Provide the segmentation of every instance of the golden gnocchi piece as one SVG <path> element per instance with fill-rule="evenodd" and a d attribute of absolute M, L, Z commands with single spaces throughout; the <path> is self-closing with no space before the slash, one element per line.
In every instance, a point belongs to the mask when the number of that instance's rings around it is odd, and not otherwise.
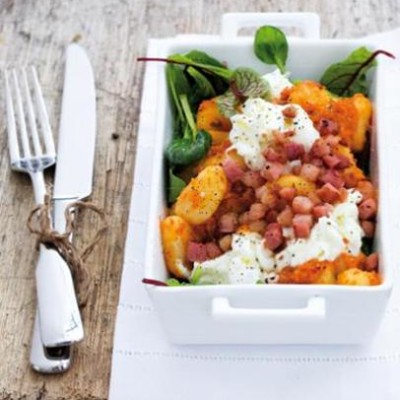
<path fill-rule="evenodd" d="M 203 223 L 209 219 L 215 212 L 220 204 L 228 189 L 228 182 L 224 171 L 222 167 L 218 165 L 211 165 L 202 170 L 197 177 L 193 178 L 180 194 L 175 205 L 175 213 L 193 225 L 198 225 Z"/>
<path fill-rule="evenodd" d="M 281 270 L 279 276 L 279 283 L 292 284 L 335 284 L 336 282 L 334 263 L 330 261 L 321 261 L 313 259 L 295 267 L 286 267 Z"/>
<path fill-rule="evenodd" d="M 372 115 L 372 104 L 368 98 L 361 94 L 357 94 L 352 97 L 353 103 L 357 111 L 358 116 L 357 121 L 356 128 L 353 134 L 351 144 L 351 148 L 355 151 L 361 151 L 364 147 L 366 140 L 366 133 L 368 129 Z"/>
<path fill-rule="evenodd" d="M 197 128 L 201 130 L 211 131 L 221 131 L 226 132 L 230 131 L 232 125 L 230 119 L 225 117 L 219 110 L 216 101 L 213 99 L 209 100 L 204 100 L 200 105 L 197 114 L 196 118 Z"/>
<path fill-rule="evenodd" d="M 222 164 L 226 156 L 223 152 L 215 154 L 206 157 L 199 162 L 195 168 L 195 171 L 198 173 L 203 170 L 209 166 L 223 165 Z"/>
<path fill-rule="evenodd" d="M 229 132 L 217 130 L 208 129 L 207 132 L 210 134 L 212 141 L 213 144 L 222 144 L 228 141 L 229 141 Z"/>
<path fill-rule="evenodd" d="M 332 263 L 328 263 L 325 267 L 318 278 L 315 282 L 317 284 L 334 284 L 336 283 L 336 279 L 334 266 Z"/>
<path fill-rule="evenodd" d="M 320 119 L 322 114 L 328 109 L 332 101 L 332 96 L 322 85 L 317 82 L 305 80 L 298 83 L 286 91 L 288 94 L 288 102 L 300 105 L 310 115 L 314 122 Z"/>
<path fill-rule="evenodd" d="M 275 182 L 282 188 L 295 188 L 298 195 L 306 196 L 311 193 L 315 192 L 316 188 L 314 183 L 311 182 L 300 176 L 289 174 L 283 175 Z"/>
<path fill-rule="evenodd" d="M 337 123 L 340 137 L 350 146 L 351 150 L 358 152 L 362 150 L 366 142 L 366 138 L 372 114 L 372 106 L 371 102 L 367 97 L 360 93 L 344 98 L 335 96 L 328 92 L 325 87 L 315 82 L 309 81 L 303 81 L 284 91 L 286 101 L 300 105 L 309 115 L 316 127 L 322 119 L 327 119 Z"/>
<path fill-rule="evenodd" d="M 346 285 L 367 286 L 380 285 L 380 280 L 379 276 L 376 272 L 372 272 L 364 271 L 360 269 L 356 268 L 350 268 L 338 274 L 337 281 L 338 284 Z"/>
<path fill-rule="evenodd" d="M 164 257 L 167 268 L 171 274 L 178 278 L 183 278 L 188 279 L 191 273 L 190 264 L 187 258 L 186 254 L 188 243 L 193 237 L 192 227 L 183 218 L 174 215 L 167 217 L 161 221 L 161 234 Z"/>
<path fill-rule="evenodd" d="M 342 252 L 334 261 L 334 266 L 335 272 L 337 275 L 348 269 L 360 269 L 365 261 L 366 257 L 362 252 L 357 255 L 350 254 L 346 252 Z"/>
<path fill-rule="evenodd" d="M 337 153 L 344 156 L 350 161 L 351 165 L 356 165 L 356 161 L 354 155 L 349 147 L 341 144 L 337 144 L 334 149 Z"/>

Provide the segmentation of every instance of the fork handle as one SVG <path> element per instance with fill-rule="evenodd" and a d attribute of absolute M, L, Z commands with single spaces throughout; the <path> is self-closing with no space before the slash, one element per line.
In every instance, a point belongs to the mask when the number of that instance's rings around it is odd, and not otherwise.
<path fill-rule="evenodd" d="M 44 178 L 43 171 L 38 171 L 34 172 L 30 172 L 30 177 L 33 185 L 34 193 L 35 200 L 36 204 L 43 204 L 46 193 L 46 190 Z"/>

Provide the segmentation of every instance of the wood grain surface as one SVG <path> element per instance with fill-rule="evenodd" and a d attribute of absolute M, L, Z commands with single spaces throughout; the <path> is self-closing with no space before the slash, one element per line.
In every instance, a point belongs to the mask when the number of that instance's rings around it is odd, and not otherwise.
<path fill-rule="evenodd" d="M 27 176 L 10 171 L 7 150 L 6 125 L 3 96 L 1 96 L 0 133 L 0 399 L 106 399 L 108 393 L 114 326 L 134 166 L 136 138 L 144 66 L 135 61 L 138 56 L 145 55 L 147 38 L 170 36 L 182 33 L 219 33 L 221 15 L 226 12 L 311 11 L 321 14 L 321 33 L 323 37 L 356 37 L 400 26 L 400 0 L 331 1 L 301 0 L 175 0 L 0 0 L 0 68 L 30 64 L 37 65 L 55 136 L 58 130 L 63 70 L 63 56 L 66 45 L 76 39 L 87 49 L 95 72 L 98 107 L 98 133 L 96 153 L 96 168 L 92 201 L 104 208 L 110 215 L 110 229 L 106 238 L 90 257 L 88 264 L 95 285 L 89 302 L 83 313 L 86 332 L 85 340 L 75 348 L 73 367 L 62 376 L 44 376 L 31 371 L 28 360 L 32 328 L 36 304 L 34 281 L 34 266 L 38 255 L 35 249 L 35 240 L 27 231 L 26 220 L 33 203 L 31 184 Z M 100 223 L 89 214 L 83 213 L 76 236 L 77 246 L 84 246 Z M 49 184 L 52 177 L 50 172 L 47 176 Z"/>

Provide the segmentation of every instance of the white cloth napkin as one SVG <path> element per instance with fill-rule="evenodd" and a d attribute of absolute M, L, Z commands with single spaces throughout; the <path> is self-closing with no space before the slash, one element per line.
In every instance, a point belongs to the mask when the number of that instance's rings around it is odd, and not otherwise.
<path fill-rule="evenodd" d="M 157 81 L 154 76 L 152 63 L 147 66 L 144 85 L 133 194 L 131 205 L 114 345 L 110 392 L 110 400 L 136 399 L 141 400 L 172 400 L 269 399 L 292 400 L 315 399 L 334 400 L 349 399 L 353 400 L 400 399 L 400 285 L 399 281 L 400 253 L 400 109 L 400 68 L 393 63 L 389 66 L 385 86 L 387 96 L 384 106 L 386 129 L 390 146 L 387 154 L 393 161 L 392 176 L 387 177 L 392 183 L 391 204 L 393 217 L 389 238 L 393 241 L 389 261 L 392 265 L 396 282 L 382 326 L 374 342 L 367 346 L 173 346 L 167 340 L 156 313 L 141 281 L 143 277 L 144 252 L 148 213 L 147 209 L 153 150 L 155 116 L 152 102 L 157 90 Z M 400 28 L 393 31 L 370 36 L 370 40 L 400 56 Z M 149 54 L 155 54 L 158 41 L 150 41 Z"/>

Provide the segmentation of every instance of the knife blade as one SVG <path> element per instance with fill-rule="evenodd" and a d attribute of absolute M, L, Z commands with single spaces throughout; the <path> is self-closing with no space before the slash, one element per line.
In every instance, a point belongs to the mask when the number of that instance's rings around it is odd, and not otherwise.
<path fill-rule="evenodd" d="M 70 44 L 67 50 L 66 70 L 62 104 L 56 170 L 53 197 L 55 204 L 58 200 L 73 199 L 81 199 L 91 195 L 92 185 L 96 131 L 96 120 L 95 87 L 92 69 L 88 58 L 83 48 L 76 44 Z M 58 221 L 54 220 L 55 226 Z"/>
<path fill-rule="evenodd" d="M 65 207 L 73 201 L 83 199 L 91 194 L 93 174 L 96 131 L 96 118 L 95 87 L 93 73 L 90 62 L 84 49 L 76 44 L 72 44 L 67 47 L 64 84 L 62 102 L 56 167 L 53 196 L 53 223 L 54 229 L 61 233 L 65 231 Z M 53 249 L 41 253 L 36 272 L 36 278 L 39 316 L 40 336 L 44 347 L 52 347 L 67 346 L 83 339 L 84 333 L 80 313 L 75 294 L 71 272 L 63 259 Z"/>

